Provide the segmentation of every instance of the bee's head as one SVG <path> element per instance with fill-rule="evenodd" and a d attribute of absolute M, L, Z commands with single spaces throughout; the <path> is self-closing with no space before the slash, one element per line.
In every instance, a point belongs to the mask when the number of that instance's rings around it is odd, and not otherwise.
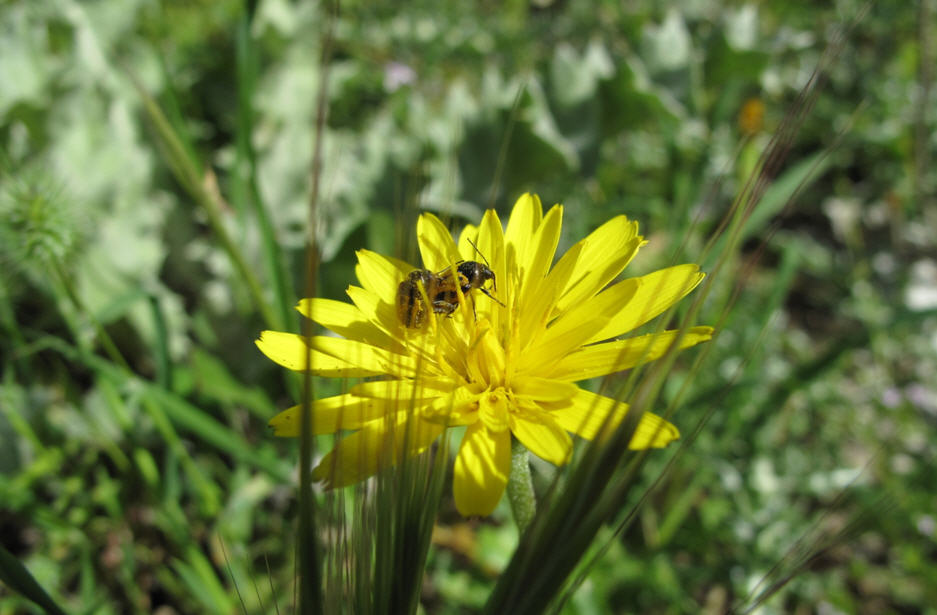
<path fill-rule="evenodd" d="M 467 261 L 460 264 L 458 268 L 459 273 L 467 279 L 471 288 L 480 288 L 489 280 L 494 281 L 495 276 L 492 270 L 487 266 L 481 263 L 474 261 Z"/>

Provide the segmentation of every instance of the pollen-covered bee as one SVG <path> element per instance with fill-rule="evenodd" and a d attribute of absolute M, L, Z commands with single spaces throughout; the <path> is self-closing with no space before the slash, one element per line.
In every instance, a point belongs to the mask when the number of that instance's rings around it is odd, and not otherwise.
<path fill-rule="evenodd" d="M 505 305 L 490 294 L 484 285 L 488 280 L 492 280 L 492 288 L 496 290 L 494 273 L 488 265 L 473 261 L 464 261 L 457 264 L 455 279 L 451 267 L 437 273 L 424 269 L 412 271 L 398 287 L 397 296 L 397 311 L 399 320 L 406 328 L 422 329 L 428 321 L 427 316 L 430 309 L 437 314 L 450 315 L 459 307 L 459 289 L 464 297 L 472 290 L 477 289 L 500 305 Z M 420 291 L 419 284 L 422 284 L 431 305 L 427 306 Z"/>

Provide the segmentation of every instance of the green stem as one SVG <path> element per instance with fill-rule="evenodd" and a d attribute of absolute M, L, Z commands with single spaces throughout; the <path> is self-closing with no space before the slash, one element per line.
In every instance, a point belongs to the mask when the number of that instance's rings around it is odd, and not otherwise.
<path fill-rule="evenodd" d="M 524 445 L 517 440 L 512 438 L 511 461 L 511 468 L 507 491 L 514 518 L 520 532 L 524 532 L 532 520 L 536 512 L 536 499 L 531 476 L 528 451 Z"/>
<path fill-rule="evenodd" d="M 128 72 L 132 82 L 141 97 L 146 112 L 160 139 L 165 151 L 166 158 L 175 177 L 206 214 L 213 232 L 235 268 L 267 326 L 281 331 L 286 323 L 281 323 L 279 313 L 273 310 L 267 302 L 260 282 L 238 244 L 228 232 L 225 225 L 220 197 L 205 186 L 204 175 L 196 161 L 191 158 L 183 142 L 176 133 L 172 125 L 160 107 L 134 75 Z"/>
<path fill-rule="evenodd" d="M 66 273 L 60 262 L 53 260 L 51 266 L 63 291 L 78 313 L 83 314 L 95 329 L 98 341 L 105 352 L 114 363 L 128 370 L 131 369 L 104 327 L 90 311 L 86 309 L 69 277 Z M 75 331 L 76 340 L 80 338 L 79 333 Z"/>

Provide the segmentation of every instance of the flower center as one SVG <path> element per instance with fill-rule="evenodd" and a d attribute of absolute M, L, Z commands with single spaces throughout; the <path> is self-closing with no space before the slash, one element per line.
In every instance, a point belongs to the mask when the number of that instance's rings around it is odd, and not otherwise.
<path fill-rule="evenodd" d="M 478 406 L 479 418 L 488 429 L 495 432 L 501 432 L 509 428 L 509 416 L 510 410 L 513 405 L 506 390 L 502 387 L 487 390 L 479 399 Z"/>
<path fill-rule="evenodd" d="M 504 351 L 496 336 L 490 329 L 490 324 L 486 321 L 476 329 L 474 340 L 468 351 L 465 366 L 466 372 L 465 377 L 468 382 L 490 387 L 499 387 L 506 382 Z"/>

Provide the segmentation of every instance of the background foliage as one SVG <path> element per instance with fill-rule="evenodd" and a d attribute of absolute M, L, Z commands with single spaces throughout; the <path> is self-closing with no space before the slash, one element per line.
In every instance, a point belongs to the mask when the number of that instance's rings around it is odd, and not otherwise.
<path fill-rule="evenodd" d="M 825 51 L 835 50 L 822 91 L 745 235 L 749 238 L 716 283 L 724 297 L 744 278 L 744 289 L 676 421 L 688 436 L 705 416 L 712 416 L 626 533 L 616 537 L 566 608 L 570 613 L 723 611 L 745 603 L 766 573 L 803 571 L 766 604 L 765 612 L 932 612 L 937 600 L 937 504 L 932 475 L 937 437 L 937 241 L 934 1 L 872 4 L 860 21 L 858 3 L 564 2 L 343 3 L 334 23 L 318 215 L 319 295 L 342 299 L 359 247 L 415 259 L 414 222 L 420 207 L 459 223 L 476 219 L 487 206 L 505 210 L 526 189 L 566 205 L 565 246 L 618 212 L 639 220 L 650 243 L 628 274 L 656 269 L 682 244 L 686 254 L 700 253 Z M 0 4 L 0 354 L 0 541 L 60 603 L 77 612 L 270 612 L 272 601 L 289 610 L 293 569 L 295 443 L 269 438 L 265 421 L 294 400 L 299 387 L 253 347 L 259 329 L 299 329 L 291 307 L 300 293 L 317 96 L 322 86 L 323 7 L 305 2 L 47 1 Z M 518 538 L 504 506 L 489 520 L 462 520 L 444 503 L 421 599 L 426 613 L 460 613 L 478 608 Z M 0 614 L 36 608 L 0 587 Z M 654 477 L 667 458 L 659 456 L 646 469 Z M 664 399 L 682 384 L 677 374 Z M 341 386 L 323 382 L 320 395 Z"/>

